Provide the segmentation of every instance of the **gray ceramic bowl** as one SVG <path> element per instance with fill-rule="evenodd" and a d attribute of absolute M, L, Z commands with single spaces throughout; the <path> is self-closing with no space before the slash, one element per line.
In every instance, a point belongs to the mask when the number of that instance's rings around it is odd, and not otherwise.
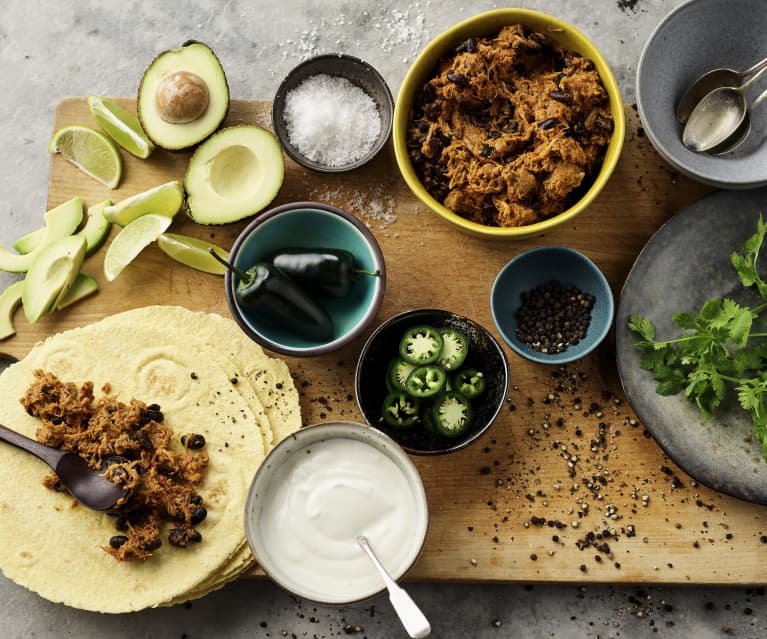
<path fill-rule="evenodd" d="M 300 165 L 319 172 L 336 173 L 356 169 L 373 159 L 387 142 L 391 131 L 394 105 L 391 93 L 385 81 L 375 68 L 356 57 L 344 54 L 326 54 L 312 58 L 301 63 L 288 74 L 279 87 L 273 101 L 272 117 L 275 133 L 288 156 Z M 291 143 L 284 116 L 286 95 L 308 78 L 319 74 L 325 74 L 335 77 L 343 77 L 366 92 L 375 101 L 381 121 L 381 128 L 377 139 L 368 153 L 354 162 L 341 166 L 329 166 L 321 164 L 306 157 Z"/>
<path fill-rule="evenodd" d="M 745 144 L 734 152 L 721 156 L 693 152 L 684 146 L 681 139 L 683 127 L 677 120 L 675 114 L 676 104 L 694 80 L 711 69 L 727 67 L 738 70 L 747 68 L 765 55 L 764 41 L 767 30 L 767 13 L 762 0 L 691 0 L 671 11 L 655 29 L 645 46 L 639 62 L 636 85 L 637 105 L 647 136 L 660 155 L 682 173 L 705 184 L 724 189 L 749 189 L 767 184 L 767 145 L 764 140 L 767 129 L 767 107 L 761 105 L 752 111 L 752 132 Z M 749 95 L 752 100 L 765 85 L 762 81 Z"/>
<path fill-rule="evenodd" d="M 578 360 L 593 351 L 605 338 L 612 324 L 614 313 L 614 300 L 609 284 L 599 268 L 586 256 L 572 249 L 558 246 L 546 246 L 523 252 L 507 263 L 498 274 L 491 291 L 491 310 L 496 327 L 504 340 L 516 353 L 527 359 L 538 363 L 558 365 Z M 521 294 L 553 280 L 565 285 L 573 285 L 595 297 L 591 318 L 585 337 L 560 353 L 543 353 L 530 347 L 517 336 L 517 312 L 521 305 Z"/>
<path fill-rule="evenodd" d="M 360 276 L 354 282 L 348 295 L 340 297 L 314 295 L 315 299 L 325 308 L 333 323 L 333 335 L 328 341 L 318 341 L 280 322 L 267 321 L 259 311 L 242 304 L 237 293 L 239 278 L 228 271 L 225 276 L 225 292 L 230 312 L 245 333 L 262 346 L 276 352 L 297 357 L 318 356 L 338 349 L 356 339 L 374 318 L 382 302 L 386 285 L 386 270 L 384 258 L 379 245 L 369 229 L 353 215 L 335 207 L 315 202 L 297 202 L 279 206 L 257 215 L 243 230 L 232 247 L 230 260 L 234 266 L 246 270 L 258 262 L 268 260 L 275 254 L 288 247 L 343 249 L 353 253 L 356 267 L 371 272 L 379 271 L 379 276 Z"/>
<path fill-rule="evenodd" d="M 421 553 L 428 529 L 429 515 L 427 499 L 419 472 L 406 453 L 393 440 L 374 428 L 351 422 L 330 422 L 301 429 L 280 442 L 268 455 L 257 471 L 250 487 L 245 508 L 245 533 L 258 564 L 273 580 L 295 595 L 324 604 L 348 604 L 366 599 L 383 591 L 384 587 L 373 566 L 355 543 L 356 534 L 366 534 L 375 551 L 377 542 L 379 555 L 395 580 L 402 578 L 411 568 Z M 294 493 L 290 508 L 313 507 L 315 530 L 307 531 L 305 527 L 287 528 L 268 517 L 275 509 L 269 507 L 288 483 L 284 475 L 286 466 L 301 471 L 310 472 L 314 482 L 306 504 Z M 398 472 L 401 493 L 393 493 L 390 485 L 366 486 L 357 479 L 360 464 L 348 457 L 349 451 L 333 450 L 333 462 L 320 469 L 312 459 L 328 452 L 326 444 L 340 441 L 356 444 L 358 454 L 364 451 L 359 445 L 371 448 L 366 453 L 378 467 L 384 466 Z M 389 515 L 395 511 L 395 504 L 409 503 L 412 516 L 391 521 L 385 530 L 386 515 L 377 515 L 375 510 L 388 508 Z M 331 524 L 333 510 L 341 510 L 346 522 L 361 528 L 347 530 Z M 316 564 L 308 569 L 304 560 L 307 553 L 317 553 L 325 563 L 322 571 Z M 393 548 L 381 537 L 394 538 L 397 534 L 406 541 L 401 547 Z M 361 499 L 367 501 L 366 514 L 357 510 L 346 518 L 349 509 L 358 507 Z M 357 567 L 359 580 L 348 577 L 350 568 Z M 336 578 L 335 570 L 345 571 L 346 579 Z M 323 585 L 318 584 L 318 579 L 328 581 Z"/>
<path fill-rule="evenodd" d="M 509 382 L 509 369 L 502 347 L 487 329 L 470 319 L 450 311 L 435 309 L 418 309 L 401 313 L 388 319 L 372 333 L 361 351 L 356 368 L 355 385 L 357 403 L 367 423 L 385 432 L 394 439 L 409 453 L 420 455 L 442 455 L 460 450 L 479 440 L 491 427 L 504 405 Z M 386 378 L 389 365 L 397 354 L 400 341 L 404 332 L 409 328 L 429 325 L 437 329 L 454 328 L 466 336 L 469 348 L 463 367 L 473 368 L 484 373 L 487 386 L 485 393 L 472 402 L 473 415 L 470 426 L 466 433 L 456 438 L 446 438 L 430 431 L 420 423 L 407 428 L 393 428 L 384 423 L 382 417 L 382 405 L 388 392 Z"/>

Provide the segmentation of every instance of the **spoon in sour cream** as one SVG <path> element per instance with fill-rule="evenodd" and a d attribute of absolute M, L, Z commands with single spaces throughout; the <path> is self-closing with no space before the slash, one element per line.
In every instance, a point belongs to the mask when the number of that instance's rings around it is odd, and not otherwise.
<path fill-rule="evenodd" d="M 376 568 L 385 584 L 389 594 L 389 598 L 396 612 L 411 639 L 419 639 L 429 636 L 431 629 L 430 624 L 423 613 L 407 592 L 396 583 L 378 560 L 365 536 L 361 535 L 357 537 L 357 542 L 366 553 Z"/>

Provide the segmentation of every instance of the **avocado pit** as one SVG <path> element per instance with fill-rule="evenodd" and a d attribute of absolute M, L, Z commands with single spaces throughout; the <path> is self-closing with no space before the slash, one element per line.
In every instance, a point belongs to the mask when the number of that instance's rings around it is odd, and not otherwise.
<path fill-rule="evenodd" d="M 178 71 L 166 75 L 158 84 L 155 96 L 155 100 L 159 115 L 164 121 L 175 124 L 185 124 L 199 119 L 207 110 L 209 101 L 209 93 L 207 85 L 204 80 L 197 75 L 187 71 Z"/>

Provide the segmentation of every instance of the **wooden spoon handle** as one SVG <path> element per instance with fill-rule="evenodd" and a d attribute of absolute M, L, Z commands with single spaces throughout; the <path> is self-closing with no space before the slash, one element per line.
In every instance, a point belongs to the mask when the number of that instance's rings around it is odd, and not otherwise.
<path fill-rule="evenodd" d="M 4 441 L 23 450 L 32 454 L 45 462 L 53 469 L 55 469 L 59 461 L 66 453 L 40 443 L 16 432 L 4 426 L 0 425 L 0 440 Z"/>

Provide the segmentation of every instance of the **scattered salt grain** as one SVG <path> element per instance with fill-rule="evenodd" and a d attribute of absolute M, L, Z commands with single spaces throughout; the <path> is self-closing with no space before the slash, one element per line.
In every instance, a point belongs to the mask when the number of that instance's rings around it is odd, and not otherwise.
<path fill-rule="evenodd" d="M 342 167 L 353 163 L 365 156 L 373 147 L 381 132 L 381 119 L 375 101 L 364 91 L 345 78 L 322 74 L 318 74 L 307 78 L 286 95 L 284 115 L 289 140 L 303 156 L 312 161 L 328 167 Z"/>

